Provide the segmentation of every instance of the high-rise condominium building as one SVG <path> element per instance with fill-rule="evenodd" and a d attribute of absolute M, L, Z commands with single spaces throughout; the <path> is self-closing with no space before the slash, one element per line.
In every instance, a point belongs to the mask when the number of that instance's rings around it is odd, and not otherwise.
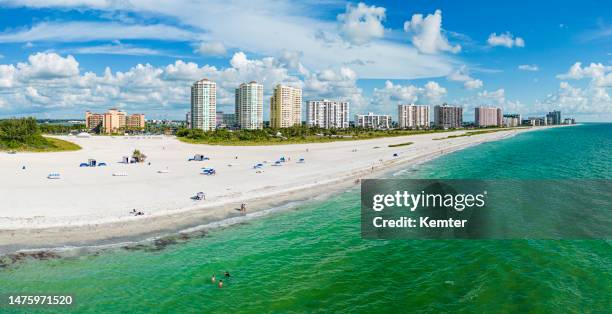
<path fill-rule="evenodd" d="M 216 127 L 216 83 L 207 79 L 203 79 L 194 83 L 191 87 L 191 127 L 194 129 L 201 129 L 205 131 L 214 130 Z"/>
<path fill-rule="evenodd" d="M 133 114 L 126 116 L 126 128 L 129 130 L 141 130 L 145 128 L 145 118 L 144 114 Z"/>
<path fill-rule="evenodd" d="M 551 111 L 553 112 L 549 112 L 546 116 L 547 124 L 550 125 L 558 125 L 562 123 L 561 114 L 561 112 L 559 111 Z"/>
<path fill-rule="evenodd" d="M 405 128 L 416 129 L 429 128 L 430 121 L 429 118 L 429 106 L 419 105 L 398 105 L 398 120 L 400 128 Z"/>
<path fill-rule="evenodd" d="M 345 101 L 339 101 L 323 99 L 321 100 L 308 101 L 307 110 L 307 117 L 308 125 L 312 127 L 317 127 L 329 129 L 330 128 L 349 128 L 349 103 Z"/>
<path fill-rule="evenodd" d="M 521 115 L 519 114 L 504 114 L 503 117 L 503 126 L 510 127 L 516 127 L 520 126 L 522 122 Z"/>
<path fill-rule="evenodd" d="M 497 126 L 503 126 L 503 121 L 502 108 L 475 107 L 475 125 L 480 127 Z"/>
<path fill-rule="evenodd" d="M 462 107 L 450 106 L 443 104 L 442 106 L 438 106 L 438 105 L 434 107 L 434 125 L 439 128 L 447 129 L 452 128 L 461 128 L 463 120 L 462 115 Z"/>
<path fill-rule="evenodd" d="M 133 114 L 128 116 L 125 112 L 114 108 L 113 108 L 102 114 L 86 111 L 85 115 L 85 123 L 87 128 L 92 131 L 110 134 L 130 130 L 143 130 L 145 127 L 145 118 L 144 114 Z"/>
<path fill-rule="evenodd" d="M 376 129 L 391 129 L 392 119 L 390 115 L 378 115 L 370 112 L 368 115 L 355 115 L 355 125 L 358 127 Z"/>
<path fill-rule="evenodd" d="M 235 113 L 238 126 L 242 129 L 263 129 L 263 85 L 253 81 L 246 83 L 242 83 L 235 91 Z"/>
<path fill-rule="evenodd" d="M 271 107 L 270 114 L 270 126 L 273 128 L 284 128 L 296 125 L 301 125 L 302 103 L 302 91 L 300 88 L 296 88 L 279 84 L 274 88 L 273 95 L 270 100 Z"/>

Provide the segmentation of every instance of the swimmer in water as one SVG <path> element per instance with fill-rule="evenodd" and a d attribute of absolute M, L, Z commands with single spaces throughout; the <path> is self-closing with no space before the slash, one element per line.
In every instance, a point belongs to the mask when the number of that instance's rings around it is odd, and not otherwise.
<path fill-rule="evenodd" d="M 214 284 L 216 282 L 216 278 L 214 274 L 213 274 L 211 278 L 211 282 Z"/>
<path fill-rule="evenodd" d="M 223 287 L 223 280 L 219 280 L 218 287 L 221 288 Z"/>
<path fill-rule="evenodd" d="M 230 278 L 230 273 L 227 271 L 225 271 L 225 276 L 226 278 Z"/>

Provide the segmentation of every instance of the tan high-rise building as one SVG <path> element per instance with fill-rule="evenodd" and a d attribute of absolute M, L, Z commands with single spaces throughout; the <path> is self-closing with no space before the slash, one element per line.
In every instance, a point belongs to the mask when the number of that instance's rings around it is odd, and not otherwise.
<path fill-rule="evenodd" d="M 401 128 L 418 129 L 429 128 L 430 121 L 429 118 L 429 106 L 417 105 L 398 105 L 398 119 L 399 127 Z"/>
<path fill-rule="evenodd" d="M 274 89 L 270 102 L 271 106 L 270 115 L 270 126 L 273 128 L 284 128 L 301 125 L 302 119 L 302 89 L 278 84 Z"/>
<path fill-rule="evenodd" d="M 462 113 L 463 108 L 455 106 L 448 106 L 446 103 L 441 106 L 434 106 L 434 125 L 438 128 L 446 129 L 453 128 L 458 128 L 462 127 L 463 118 L 462 117 Z"/>
<path fill-rule="evenodd" d="M 89 111 L 86 111 L 85 116 L 85 123 L 86 127 L 88 130 L 92 130 L 96 132 L 100 132 L 103 124 L 104 115 L 102 114 L 97 113 L 93 113 Z"/>
<path fill-rule="evenodd" d="M 125 128 L 126 124 L 126 116 L 125 112 L 119 110 L 114 108 L 108 110 L 108 112 L 104 113 L 103 126 L 103 132 L 108 133 L 118 133 L 121 128 Z"/>
<path fill-rule="evenodd" d="M 145 128 L 145 118 L 144 114 L 132 114 L 128 116 L 126 116 L 126 128 L 129 130 L 141 130 Z"/>
<path fill-rule="evenodd" d="M 145 114 L 133 114 L 129 116 L 124 112 L 115 108 L 111 108 L 106 112 L 101 114 L 88 111 L 85 114 L 85 119 L 86 127 L 91 131 L 105 133 L 109 134 L 123 132 L 127 130 L 144 130 L 145 126 Z"/>
<path fill-rule="evenodd" d="M 203 79 L 194 83 L 191 88 L 191 128 L 196 129 L 201 129 L 205 131 L 215 130 L 216 126 L 216 83 L 207 79 Z"/>
<path fill-rule="evenodd" d="M 497 126 L 503 126 L 503 119 L 502 110 L 503 109 L 499 108 L 475 107 L 475 125 L 480 127 Z"/>

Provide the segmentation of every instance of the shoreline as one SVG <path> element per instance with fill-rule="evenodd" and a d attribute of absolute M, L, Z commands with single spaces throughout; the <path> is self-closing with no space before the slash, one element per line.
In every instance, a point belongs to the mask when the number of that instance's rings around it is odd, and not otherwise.
<path fill-rule="evenodd" d="M 108 246 L 127 246 L 144 241 L 182 234 L 206 232 L 211 224 L 226 226 L 223 222 L 229 219 L 234 219 L 240 222 L 242 216 L 235 208 L 242 202 L 248 202 L 249 211 L 246 218 L 257 216 L 264 211 L 287 206 L 291 209 L 291 204 L 303 204 L 318 195 L 317 199 L 326 199 L 358 184 L 361 178 L 382 176 L 399 170 L 410 163 L 414 166 L 447 154 L 486 142 L 505 139 L 524 132 L 549 129 L 549 127 L 511 130 L 462 138 L 455 143 L 413 154 L 383 161 L 375 166 L 374 171 L 369 167 L 337 173 L 332 178 L 315 181 L 257 197 L 233 198 L 220 204 L 205 206 L 197 206 L 174 210 L 160 211 L 144 217 L 131 217 L 117 221 L 103 222 L 97 221 L 74 225 L 24 227 L 11 229 L 7 228 L 0 229 L 0 255 L 23 251 L 49 250 L 65 248 L 74 248 Z M 405 140 L 415 136 L 409 136 L 391 139 L 397 141 Z M 373 142 L 380 142 L 376 140 L 369 140 Z"/>

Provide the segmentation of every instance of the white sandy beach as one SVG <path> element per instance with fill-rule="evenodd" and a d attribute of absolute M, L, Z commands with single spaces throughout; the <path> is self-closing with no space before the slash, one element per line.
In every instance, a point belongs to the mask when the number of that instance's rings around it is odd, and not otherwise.
<path fill-rule="evenodd" d="M 240 215 L 236 208 L 247 202 L 249 211 L 261 209 L 273 203 L 279 203 L 331 191 L 338 187 L 354 184 L 357 179 L 371 177 L 394 166 L 415 164 L 434 157 L 486 141 L 496 140 L 534 129 L 517 129 L 452 139 L 432 140 L 463 132 L 428 134 L 368 140 L 310 144 L 235 147 L 185 144 L 172 137 L 121 137 L 95 136 L 90 138 L 58 137 L 76 143 L 84 149 L 73 152 L 0 154 L 0 200 L 0 246 L 21 243 L 66 243 L 76 239 L 92 240 L 169 230 L 178 226 L 187 226 L 194 221 L 208 221 Z M 135 148 L 147 155 L 147 162 L 143 164 L 122 164 L 121 157 L 130 155 Z M 107 163 L 106 167 L 79 167 L 80 162 L 85 162 L 90 158 Z M 200 174 L 201 167 L 216 168 L 217 175 L 209 176 Z M 209 161 L 187 161 L 194 153 L 210 157 Z M 189 198 L 200 191 L 207 193 L 205 201 L 195 201 Z M 51 172 L 61 173 L 61 180 L 51 180 L 46 177 Z M 280 166 L 271 165 L 282 156 L 291 159 Z M 414 141 L 413 145 L 391 148 L 387 145 Z M 255 163 L 264 163 L 261 174 L 252 168 Z M 133 208 L 146 214 L 136 217 L 129 213 Z M 305 163 L 298 163 L 299 158 L 305 158 Z M 112 176 L 123 172 L 128 176 Z"/>

